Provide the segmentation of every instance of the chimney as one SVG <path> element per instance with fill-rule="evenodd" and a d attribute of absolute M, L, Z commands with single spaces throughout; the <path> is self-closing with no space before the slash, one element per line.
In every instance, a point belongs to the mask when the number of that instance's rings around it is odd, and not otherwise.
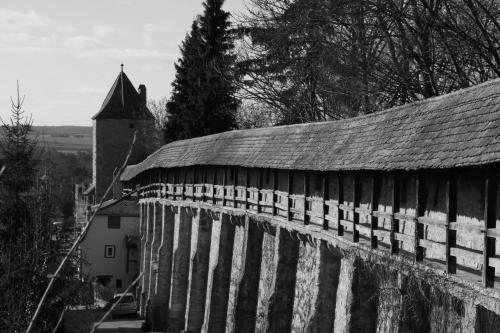
<path fill-rule="evenodd" d="M 144 84 L 140 84 L 142 85 L 139 85 L 138 92 L 140 97 L 140 101 L 144 103 L 146 103 L 147 96 L 146 91 L 146 86 Z"/>

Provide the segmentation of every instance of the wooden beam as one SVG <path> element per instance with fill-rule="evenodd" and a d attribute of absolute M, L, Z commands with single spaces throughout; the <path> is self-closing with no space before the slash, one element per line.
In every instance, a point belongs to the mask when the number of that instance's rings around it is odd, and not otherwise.
<path fill-rule="evenodd" d="M 488 171 L 485 178 L 484 183 L 484 235 L 483 260 L 482 281 L 484 287 L 493 287 L 494 283 L 495 271 L 494 267 L 490 267 L 489 262 L 489 257 L 495 256 L 495 245 L 496 239 L 488 236 L 488 228 L 496 228 L 496 183 L 495 178 L 492 172 Z"/>
<path fill-rule="evenodd" d="M 225 166 L 223 172 L 222 189 L 222 206 L 225 206 L 226 202 L 226 190 L 227 176 L 227 172 L 228 166 Z"/>
<path fill-rule="evenodd" d="M 187 176 L 187 169 L 185 168 L 182 169 L 183 173 L 182 181 L 181 194 L 181 200 L 184 201 L 185 199 L 186 184 Z"/>
<path fill-rule="evenodd" d="M 167 189 L 166 188 L 168 180 L 167 176 L 166 176 L 168 171 L 167 170 L 169 169 L 162 169 L 161 174 L 161 179 L 162 187 L 161 198 L 166 198 L 166 193 Z"/>
<path fill-rule="evenodd" d="M 341 208 L 342 203 L 343 205 L 344 199 L 343 176 L 343 172 L 339 172 L 337 173 L 338 181 L 338 195 L 337 216 L 337 227 L 338 235 L 342 237 L 344 233 L 343 228 L 340 221 L 344 219 L 344 212 Z"/>
<path fill-rule="evenodd" d="M 456 268 L 457 264 L 456 257 L 451 255 L 450 249 L 456 246 L 456 230 L 450 230 L 450 223 L 456 222 L 457 212 L 457 180 L 455 175 L 450 171 L 448 171 L 446 177 L 446 267 L 447 273 L 452 274 L 456 274 Z"/>
<path fill-rule="evenodd" d="M 278 188 L 278 173 L 277 169 L 274 169 L 273 172 L 273 183 L 272 206 L 272 214 L 273 216 L 277 215 L 276 205 L 277 197 L 276 192 Z"/>
<path fill-rule="evenodd" d="M 306 171 L 304 171 L 303 182 L 304 180 L 304 190 L 303 188 L 304 194 L 304 198 L 303 217 L 303 221 L 304 225 L 308 225 L 310 222 L 309 215 L 308 217 L 307 210 L 307 206 L 308 204 L 307 199 L 309 195 L 309 181 L 308 172 Z"/>
<path fill-rule="evenodd" d="M 205 186 L 204 183 L 204 168 L 200 166 L 197 169 L 197 182 L 200 186 L 201 184 L 201 191 L 202 195 L 201 197 L 201 201 L 204 201 Z"/>
<path fill-rule="evenodd" d="M 248 195 L 249 175 L 249 168 L 245 168 L 245 188 L 244 192 L 245 204 L 245 210 L 249 210 Z"/>
<path fill-rule="evenodd" d="M 203 176 L 203 180 L 202 180 L 204 184 L 208 184 L 208 170 L 209 168 L 205 166 L 203 169 L 204 171 Z M 202 201 L 205 202 L 207 201 L 207 198 L 206 193 L 207 189 L 206 185 L 204 185 L 203 190 L 203 194 Z"/>
<path fill-rule="evenodd" d="M 418 217 L 422 216 L 424 212 L 423 197 L 423 180 L 421 172 L 417 172 L 416 179 L 416 214 L 414 238 L 414 252 L 416 261 L 422 261 L 424 256 L 424 249 L 420 245 L 418 241 L 424 237 L 424 225 L 418 221 Z"/>
<path fill-rule="evenodd" d="M 293 172 L 292 170 L 288 170 L 287 177 L 287 191 L 288 195 L 287 202 L 287 220 L 290 221 L 292 220 L 292 213 L 290 207 L 291 209 L 292 204 L 292 200 L 291 195 L 293 191 Z"/>
<path fill-rule="evenodd" d="M 165 177 L 164 181 L 165 185 L 165 198 L 169 198 L 168 189 L 169 179 L 171 171 L 171 169 L 165 169 Z"/>
<path fill-rule="evenodd" d="M 359 232 L 356 227 L 359 222 L 359 213 L 356 212 L 356 208 L 359 208 L 360 186 L 359 176 L 357 172 L 353 172 L 353 190 L 352 194 L 353 210 L 353 232 L 352 241 L 356 243 L 357 242 L 359 242 Z"/>
<path fill-rule="evenodd" d="M 176 167 L 173 171 L 173 180 L 172 193 L 172 199 L 175 200 L 177 199 L 176 194 L 177 185 L 179 181 L 179 169 L 177 168 Z"/>
<path fill-rule="evenodd" d="M 215 191 L 215 187 L 217 179 L 217 167 L 214 166 L 213 169 L 212 184 L 212 188 L 211 192 L 212 196 L 212 204 L 214 205 L 216 204 Z"/>
<path fill-rule="evenodd" d="M 375 249 L 378 248 L 378 236 L 373 232 L 378 229 L 378 217 L 373 214 L 373 210 L 378 211 L 379 199 L 379 188 L 380 188 L 379 184 L 380 182 L 378 178 L 380 174 L 372 173 L 371 178 L 372 191 L 371 194 L 371 205 L 369 217 L 370 219 L 370 233 L 371 247 Z"/>
<path fill-rule="evenodd" d="M 236 208 L 237 208 L 236 193 L 236 188 L 238 185 L 238 168 L 237 166 L 232 169 L 234 170 L 233 177 L 233 207 Z"/>
<path fill-rule="evenodd" d="M 326 214 L 326 210 L 330 207 L 326 205 L 326 201 L 329 200 L 329 176 L 328 172 L 324 172 L 322 175 L 322 187 L 323 191 L 322 200 L 322 211 L 323 229 L 328 230 L 329 226 L 328 221 L 329 223 L 328 219 L 325 218 Z"/>
<path fill-rule="evenodd" d="M 390 244 L 391 250 L 391 254 L 397 254 L 399 251 L 399 241 L 395 237 L 396 233 L 399 233 L 399 219 L 397 219 L 395 214 L 399 213 L 400 207 L 400 178 L 399 174 L 395 173 L 392 176 L 392 182 L 391 203 L 392 207 L 391 222 Z"/>
<path fill-rule="evenodd" d="M 263 186 L 263 169 L 261 168 L 258 169 L 257 189 L 257 213 L 260 213 L 262 209 L 261 201 L 263 198 L 261 191 Z"/>

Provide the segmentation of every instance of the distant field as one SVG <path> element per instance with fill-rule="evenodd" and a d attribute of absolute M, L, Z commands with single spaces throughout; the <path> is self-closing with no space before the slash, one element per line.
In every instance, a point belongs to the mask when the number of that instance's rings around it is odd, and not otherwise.
<path fill-rule="evenodd" d="M 92 137 L 54 137 L 47 135 L 38 135 L 38 141 L 40 145 L 64 152 L 88 151 L 92 151 Z"/>
<path fill-rule="evenodd" d="M 92 137 L 92 126 L 33 126 L 33 132 L 40 134 L 50 135 L 57 136 L 79 136 L 79 135 Z"/>
<path fill-rule="evenodd" d="M 68 153 L 75 153 L 79 151 L 86 151 L 90 152 L 92 149 L 92 127 L 78 126 L 34 126 L 33 129 L 34 135 L 37 139 L 40 145 L 57 150 L 58 151 Z"/>

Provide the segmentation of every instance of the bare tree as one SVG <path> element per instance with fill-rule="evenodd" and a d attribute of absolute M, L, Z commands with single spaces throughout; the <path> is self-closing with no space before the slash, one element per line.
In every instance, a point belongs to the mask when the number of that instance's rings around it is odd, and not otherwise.
<path fill-rule="evenodd" d="M 260 103 L 250 100 L 247 100 L 242 103 L 238 109 L 236 116 L 236 120 L 238 125 L 238 128 L 242 129 L 246 129 L 272 126 L 273 124 L 277 123 L 278 119 L 274 119 L 276 115 L 264 104 Z"/>
<path fill-rule="evenodd" d="M 248 12 L 239 19 L 239 63 L 244 79 L 239 88 L 243 96 L 266 104 L 277 116 L 279 123 L 292 123 L 344 118 L 442 94 L 498 77 L 500 73 L 500 4 L 494 0 L 328 0 L 318 1 L 296 0 L 247 0 Z"/>
<path fill-rule="evenodd" d="M 164 143 L 163 140 L 163 131 L 166 127 L 168 119 L 168 114 L 166 104 L 167 106 L 168 99 L 167 97 L 163 97 L 156 100 L 154 99 L 149 99 L 147 103 L 148 108 L 152 113 L 155 118 L 155 133 L 154 133 L 156 145 L 158 146 Z"/>

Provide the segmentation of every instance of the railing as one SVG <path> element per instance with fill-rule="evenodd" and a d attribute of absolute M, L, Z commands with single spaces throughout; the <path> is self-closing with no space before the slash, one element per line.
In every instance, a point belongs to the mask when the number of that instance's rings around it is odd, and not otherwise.
<path fill-rule="evenodd" d="M 400 177 L 396 174 L 391 175 L 390 205 L 379 205 L 380 197 L 380 180 L 375 175 L 371 177 L 369 205 L 360 203 L 361 194 L 359 177 L 355 173 L 350 184 L 352 197 L 344 198 L 345 177 L 338 172 L 336 182 L 339 191 L 335 199 L 329 198 L 329 178 L 332 174 L 323 173 L 322 178 L 323 194 L 314 196 L 309 193 L 309 176 L 304 172 L 303 189 L 301 194 L 293 193 L 292 176 L 288 175 L 288 191 L 278 190 L 275 173 L 272 184 L 267 188 L 262 187 L 262 176 L 259 176 L 259 186 L 249 186 L 248 177 L 244 185 L 226 183 L 226 175 L 221 185 L 203 182 L 193 184 L 189 183 L 150 183 L 140 188 L 140 198 L 163 198 L 173 200 L 204 202 L 218 206 L 251 211 L 281 218 L 286 221 L 319 227 L 354 242 L 367 241 L 371 248 L 384 250 L 393 255 L 401 255 L 413 258 L 417 262 L 428 260 L 443 264 L 444 270 L 450 274 L 456 274 L 458 266 L 462 269 L 481 274 L 483 286 L 493 287 L 495 277 L 500 277 L 500 257 L 495 254 L 495 243 L 500 237 L 500 228 L 496 228 L 496 183 L 490 174 L 484 180 L 484 225 L 457 220 L 457 180 L 452 173 L 446 176 L 446 210 L 441 218 L 424 216 L 422 181 L 421 175 L 417 176 L 415 182 L 415 214 L 409 214 L 400 210 Z M 457 245 L 457 235 L 465 235 L 482 239 L 483 250 Z M 430 228 L 435 231 L 432 237 L 425 231 Z"/>

